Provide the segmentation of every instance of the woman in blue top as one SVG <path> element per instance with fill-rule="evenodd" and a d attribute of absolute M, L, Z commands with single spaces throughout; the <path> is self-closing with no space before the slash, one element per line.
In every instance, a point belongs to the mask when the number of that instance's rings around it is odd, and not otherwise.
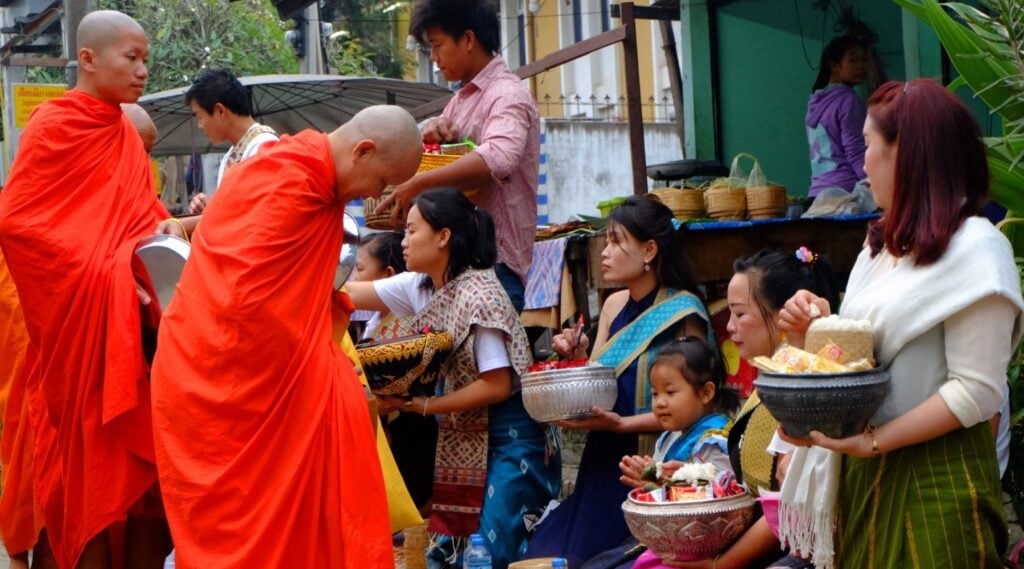
<path fill-rule="evenodd" d="M 618 380 L 619 394 L 612 410 L 594 407 L 595 417 L 559 423 L 563 427 L 588 429 L 588 438 L 581 460 L 574 493 L 540 523 L 524 558 L 556 556 L 566 558 L 573 569 L 592 557 L 625 541 L 630 535 L 620 507 L 629 489 L 620 482 L 619 462 L 624 456 L 653 455 L 655 437 L 662 429 L 651 409 L 651 395 L 648 377 L 649 364 L 668 341 L 681 336 L 708 338 L 708 316 L 690 273 L 685 269 L 672 212 L 653 196 L 630 197 L 611 213 L 601 267 L 606 280 L 625 284 L 626 289 L 610 295 L 602 308 L 591 360 L 614 367 Z M 589 343 L 584 337 L 578 346 L 572 346 L 573 336 L 569 331 L 555 338 L 554 349 L 566 357 L 585 357 Z"/>
<path fill-rule="evenodd" d="M 865 45 L 855 36 L 840 36 L 831 40 L 822 53 L 818 76 L 813 86 L 805 121 L 809 145 L 812 178 L 808 194 L 812 198 L 826 188 L 839 188 L 851 193 L 857 182 L 865 178 L 864 165 L 865 145 L 863 135 L 866 107 L 852 87 L 863 82 L 867 73 L 867 55 Z"/>

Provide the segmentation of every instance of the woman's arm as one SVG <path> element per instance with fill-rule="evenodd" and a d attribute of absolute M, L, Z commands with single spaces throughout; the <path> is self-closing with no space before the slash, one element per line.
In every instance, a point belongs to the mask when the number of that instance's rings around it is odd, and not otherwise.
<path fill-rule="evenodd" d="M 1005 380 L 1005 369 L 1012 351 L 1011 340 L 1016 311 L 1007 299 L 1000 297 L 989 297 L 970 306 L 944 322 L 945 354 L 948 370 L 948 379 L 937 392 L 912 409 L 869 434 L 856 435 L 845 439 L 830 439 L 819 433 L 812 433 L 811 439 L 815 445 L 861 457 L 873 456 L 875 443 L 880 454 L 937 438 L 960 427 L 969 427 L 989 419 L 999 411 L 1002 401 L 1002 384 Z"/>
<path fill-rule="evenodd" d="M 386 311 L 390 309 L 383 301 L 377 293 L 372 281 L 347 282 L 344 287 L 357 309 L 366 310 Z"/>
<path fill-rule="evenodd" d="M 511 368 L 506 367 L 482 373 L 478 379 L 447 395 L 427 398 L 423 397 L 413 397 L 408 405 L 404 409 L 424 416 L 437 414 L 462 412 L 502 402 L 509 398 L 512 389 Z"/>

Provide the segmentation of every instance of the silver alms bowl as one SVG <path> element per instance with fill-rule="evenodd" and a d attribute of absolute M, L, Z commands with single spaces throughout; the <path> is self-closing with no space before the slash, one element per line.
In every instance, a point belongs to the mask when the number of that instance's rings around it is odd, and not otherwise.
<path fill-rule="evenodd" d="M 592 415 L 591 408 L 596 405 L 604 409 L 610 409 L 614 406 L 617 396 L 617 380 L 614 374 L 614 368 L 606 366 L 587 366 L 581 367 L 524 373 L 521 379 L 523 403 L 529 415 L 538 422 L 547 422 L 586 417 Z"/>
<path fill-rule="evenodd" d="M 784 374 L 761 371 L 754 385 L 761 400 L 769 411 L 781 424 L 787 434 L 794 437 L 807 437 L 813 429 L 833 438 L 844 438 L 862 432 L 868 421 L 880 407 L 889 390 L 890 376 L 886 369 L 876 368 L 868 371 L 840 373 Z"/>

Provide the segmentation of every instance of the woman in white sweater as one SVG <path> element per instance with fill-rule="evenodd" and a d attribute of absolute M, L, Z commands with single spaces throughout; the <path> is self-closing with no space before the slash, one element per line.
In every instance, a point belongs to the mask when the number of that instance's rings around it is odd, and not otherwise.
<path fill-rule="evenodd" d="M 1006 395 L 1006 367 L 1024 328 L 1020 280 L 1008 241 L 979 213 L 988 192 L 988 170 L 980 134 L 971 114 L 955 96 L 930 79 L 884 84 L 871 98 L 864 130 L 867 147 L 865 167 L 873 196 L 885 214 L 870 226 L 866 245 L 853 268 L 840 315 L 873 322 L 876 359 L 891 373 L 891 391 L 865 433 L 836 441 L 814 432 L 810 440 L 792 442 L 815 445 L 803 456 L 794 456 L 783 490 L 783 509 L 789 507 L 791 524 L 782 530 L 806 552 L 811 552 L 818 567 L 832 565 L 829 516 L 837 514 L 840 530 L 834 557 L 842 567 L 1000 567 L 1007 540 L 991 420 L 997 414 Z M 797 342 L 810 321 L 810 304 L 816 304 L 827 314 L 828 304 L 803 290 L 790 300 L 781 314 L 781 324 Z M 807 499 L 806 487 L 832 500 Z"/>

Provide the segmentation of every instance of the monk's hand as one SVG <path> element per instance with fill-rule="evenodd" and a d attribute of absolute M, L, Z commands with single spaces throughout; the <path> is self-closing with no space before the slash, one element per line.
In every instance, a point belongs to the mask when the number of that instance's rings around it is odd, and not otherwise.
<path fill-rule="evenodd" d="M 423 138 L 423 142 L 429 144 L 441 144 L 446 142 L 459 140 L 459 131 L 455 124 L 449 119 L 444 117 L 436 117 L 425 122 L 421 128 L 421 134 Z"/>
<path fill-rule="evenodd" d="M 576 429 L 583 429 L 591 431 L 609 431 L 618 432 L 622 425 L 622 418 L 619 414 L 605 410 L 599 406 L 595 405 L 591 409 L 593 416 L 574 420 L 568 420 L 556 421 L 555 424 L 563 428 Z"/>
<path fill-rule="evenodd" d="M 156 228 L 156 233 L 170 235 L 184 239 L 185 239 L 184 228 L 181 222 L 172 218 L 173 219 L 167 219 L 159 223 Z"/>
<path fill-rule="evenodd" d="M 778 327 L 787 334 L 787 341 L 795 347 L 802 348 L 804 344 L 803 340 L 810 323 L 814 318 L 827 316 L 831 313 L 828 301 L 804 289 L 798 291 L 786 302 L 779 314 Z"/>
<path fill-rule="evenodd" d="M 200 192 L 193 197 L 189 205 L 189 212 L 192 214 L 199 214 L 204 211 L 208 204 L 208 199 L 205 193 Z"/>
<path fill-rule="evenodd" d="M 136 283 L 136 290 L 139 301 L 142 305 L 149 305 L 152 301 L 151 297 L 140 284 Z"/>

